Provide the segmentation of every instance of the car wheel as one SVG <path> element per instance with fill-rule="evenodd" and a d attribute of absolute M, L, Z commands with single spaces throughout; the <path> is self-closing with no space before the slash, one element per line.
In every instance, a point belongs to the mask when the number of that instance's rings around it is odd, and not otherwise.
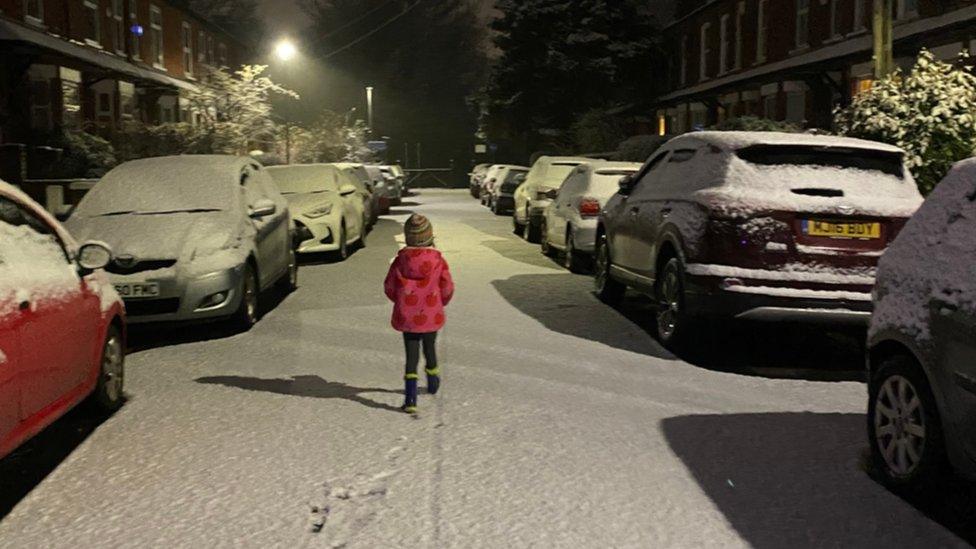
<path fill-rule="evenodd" d="M 657 309 L 656 318 L 657 332 L 659 341 L 667 347 L 678 347 L 690 329 L 690 320 L 684 308 L 685 300 L 684 267 L 679 258 L 671 258 L 664 266 L 660 272 L 656 286 Z"/>
<path fill-rule="evenodd" d="M 583 260 L 580 256 L 579 252 L 576 251 L 572 230 L 567 231 L 565 252 L 564 253 L 564 267 L 572 273 L 579 274 L 585 271 Z"/>
<path fill-rule="evenodd" d="M 367 233 L 366 226 L 367 228 L 366 222 L 368 221 L 364 217 L 361 233 L 359 245 L 360 248 L 365 248 L 367 244 Z"/>
<path fill-rule="evenodd" d="M 524 236 L 526 228 L 524 224 L 519 223 L 515 212 L 513 210 L 512 218 L 513 222 L 514 234 L 520 237 Z"/>
<path fill-rule="evenodd" d="M 297 254 L 293 249 L 289 253 L 289 260 L 288 271 L 279 282 L 279 287 L 281 291 L 288 294 L 298 289 L 298 271 L 299 267 L 297 259 Z"/>
<path fill-rule="evenodd" d="M 539 244 L 541 240 L 541 223 L 537 222 L 534 223 L 530 217 L 526 213 L 527 223 L 524 237 L 527 242 L 535 244 Z"/>
<path fill-rule="evenodd" d="M 348 257 L 348 253 L 347 232 L 344 223 L 341 227 L 339 235 L 339 249 L 335 253 L 335 259 L 339 261 L 345 261 Z"/>
<path fill-rule="evenodd" d="M 116 326 L 112 325 L 108 329 L 102 349 L 99 373 L 95 388 L 90 398 L 92 404 L 99 410 L 105 412 L 112 412 L 118 410 L 124 402 L 124 370 L 125 356 L 124 345 L 121 332 Z"/>
<path fill-rule="evenodd" d="M 241 301 L 237 311 L 234 317 L 234 322 L 241 331 L 247 331 L 257 323 L 259 319 L 259 303 L 260 291 L 255 270 L 250 263 L 246 263 L 239 290 L 241 296 Z"/>
<path fill-rule="evenodd" d="M 618 305 L 622 300 L 626 290 L 625 286 L 612 278 L 610 274 L 612 265 L 610 254 L 609 245 L 605 236 L 601 236 L 597 243 L 595 273 L 594 282 L 595 292 L 600 300 L 610 305 Z"/>
<path fill-rule="evenodd" d="M 549 242 L 547 221 L 543 220 L 540 225 L 539 234 L 540 232 L 540 247 L 543 254 L 548 257 L 554 257 L 554 250 Z"/>
<path fill-rule="evenodd" d="M 937 479 L 948 469 L 941 420 L 930 386 L 920 365 L 913 359 L 905 355 L 896 355 L 883 361 L 869 382 L 868 430 L 872 461 L 884 484 L 892 488 L 912 491 L 920 489 Z"/>

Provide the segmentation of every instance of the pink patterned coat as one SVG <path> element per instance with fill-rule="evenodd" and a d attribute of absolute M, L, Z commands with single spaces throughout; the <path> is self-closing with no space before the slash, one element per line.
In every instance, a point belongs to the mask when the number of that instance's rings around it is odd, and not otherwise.
<path fill-rule="evenodd" d="M 384 283 L 384 289 L 387 296 L 394 304 L 391 324 L 396 331 L 411 333 L 430 333 L 439 331 L 445 324 L 444 308 L 450 301 L 453 296 L 454 288 L 448 265 L 439 251 L 433 248 L 407 247 L 400 251 L 390 268 Z"/>

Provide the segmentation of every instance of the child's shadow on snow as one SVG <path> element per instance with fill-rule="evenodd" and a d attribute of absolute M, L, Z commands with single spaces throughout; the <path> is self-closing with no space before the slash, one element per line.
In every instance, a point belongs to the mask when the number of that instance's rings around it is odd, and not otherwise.
<path fill-rule="evenodd" d="M 238 376 L 220 376 L 202 377 L 194 380 L 198 383 L 220 385 L 252 391 L 266 392 L 292 396 L 328 399 L 339 399 L 348 400 L 372 408 L 401 413 L 401 409 L 363 397 L 363 393 L 378 393 L 401 394 L 401 391 L 379 388 L 363 388 L 351 386 L 340 382 L 331 382 L 314 375 L 294 376 L 290 379 L 267 379 Z"/>

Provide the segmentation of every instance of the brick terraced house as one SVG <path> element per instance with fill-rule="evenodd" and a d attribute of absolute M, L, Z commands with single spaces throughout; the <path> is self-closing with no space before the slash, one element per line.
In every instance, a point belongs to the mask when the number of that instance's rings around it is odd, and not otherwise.
<path fill-rule="evenodd" d="M 674 21 L 663 29 L 666 44 L 672 47 L 668 91 L 656 101 L 659 134 L 678 134 L 730 118 L 749 115 L 790 122 L 809 127 L 830 128 L 834 106 L 847 103 L 860 91 L 869 88 L 873 79 L 872 0 L 679 0 Z M 894 52 L 897 65 L 910 69 L 919 50 L 925 46 L 941 59 L 954 60 L 962 49 L 976 48 L 976 0 L 894 0 Z"/>
<path fill-rule="evenodd" d="M 191 120 L 191 116 L 180 96 L 193 88 L 205 65 L 236 66 L 251 55 L 243 43 L 188 9 L 184 3 L 174 0 L 0 0 L 0 176 L 15 182 L 26 175 L 26 157 L 43 152 L 45 141 L 63 129 L 80 129 L 110 137 L 128 120 L 150 124 Z"/>

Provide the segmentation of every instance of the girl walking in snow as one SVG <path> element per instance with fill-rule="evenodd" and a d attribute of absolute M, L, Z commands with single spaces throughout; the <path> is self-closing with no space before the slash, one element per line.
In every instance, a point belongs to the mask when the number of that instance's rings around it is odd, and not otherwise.
<path fill-rule="evenodd" d="M 406 413 L 415 414 L 417 410 L 418 365 L 421 346 L 424 355 L 429 394 L 436 394 L 440 384 L 440 375 L 435 346 L 437 333 L 445 324 L 444 308 L 453 297 L 454 287 L 447 263 L 440 252 L 434 248 L 433 230 L 430 221 L 422 215 L 414 214 L 407 221 L 404 228 L 406 247 L 400 251 L 389 269 L 384 285 L 386 296 L 395 303 L 391 322 L 394 329 L 403 333 L 406 355 L 405 382 L 405 401 L 402 408 Z"/>

